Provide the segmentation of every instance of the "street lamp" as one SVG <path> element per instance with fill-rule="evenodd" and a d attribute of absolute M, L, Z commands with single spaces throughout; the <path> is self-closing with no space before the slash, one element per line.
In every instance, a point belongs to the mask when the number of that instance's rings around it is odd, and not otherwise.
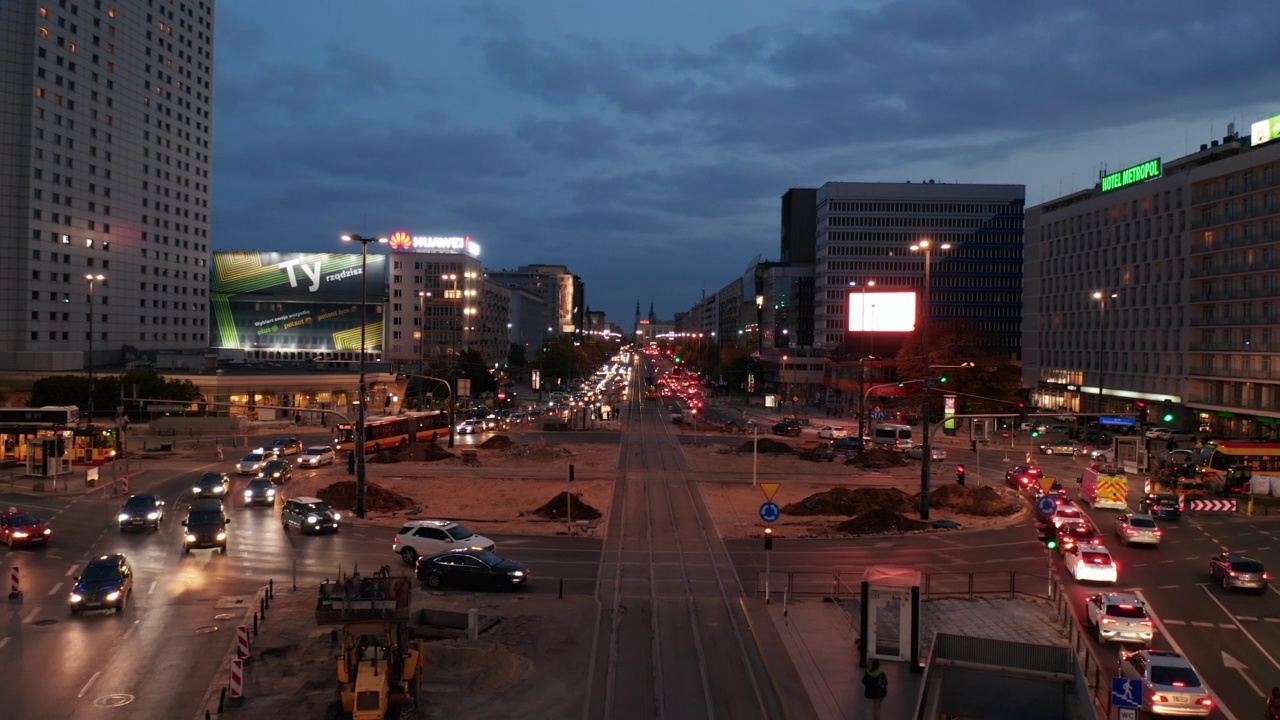
<path fill-rule="evenodd" d="M 432 297 L 432 293 L 421 289 L 418 293 L 420 304 L 421 321 L 419 335 L 419 374 L 425 373 L 425 361 L 427 314 L 426 310 L 428 298 Z"/>
<path fill-rule="evenodd" d="M 101 274 L 86 274 L 85 278 L 88 284 L 89 326 L 88 341 L 88 352 L 87 367 L 89 383 L 88 414 L 88 424 L 92 426 L 94 410 L 94 399 L 95 383 L 93 350 L 94 320 L 94 288 L 95 282 L 105 281 L 105 276 Z"/>
<path fill-rule="evenodd" d="M 367 327 L 367 266 L 368 244 L 373 243 L 388 243 L 388 238 L 368 238 L 355 234 L 341 235 L 341 240 L 349 242 L 361 242 L 362 249 L 361 343 L 359 361 L 359 401 L 356 437 L 358 441 L 356 447 L 357 493 L 356 515 L 363 519 L 367 515 L 366 496 L 367 482 L 365 437 L 366 431 L 367 395 L 365 366 L 367 343 L 366 335 Z"/>
<path fill-rule="evenodd" d="M 924 253 L 924 286 L 919 314 L 921 346 L 925 359 L 925 380 L 922 393 L 922 455 L 920 509 L 921 520 L 929 520 L 929 499 L 931 464 L 932 459 L 929 426 L 929 390 L 931 379 L 931 365 L 929 356 L 928 329 L 930 319 L 931 271 L 931 262 L 934 243 L 927 239 L 921 239 L 910 247 L 911 251 Z M 938 250 L 948 250 L 952 247 L 948 242 L 935 245 Z"/>
<path fill-rule="evenodd" d="M 1099 324 L 1097 356 L 1098 362 L 1098 377 L 1097 410 L 1100 414 L 1104 412 L 1103 388 L 1104 376 L 1104 335 L 1106 320 L 1107 299 L 1114 299 L 1118 297 L 1118 293 L 1107 293 L 1103 291 L 1095 291 L 1092 295 L 1093 299 L 1099 302 L 1101 315 Z"/>

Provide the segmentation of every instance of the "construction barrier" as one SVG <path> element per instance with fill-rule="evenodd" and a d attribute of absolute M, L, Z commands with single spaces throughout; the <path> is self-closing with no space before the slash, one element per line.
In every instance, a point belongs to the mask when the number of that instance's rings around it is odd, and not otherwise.
<path fill-rule="evenodd" d="M 121 494 L 129 494 L 129 479 L 128 475 L 123 475 L 121 479 Z"/>
<path fill-rule="evenodd" d="M 242 697 L 243 677 L 243 659 L 232 659 L 230 673 L 229 699 L 238 700 Z"/>
<path fill-rule="evenodd" d="M 1237 509 L 1237 500 L 1198 500 L 1188 500 L 1186 509 L 1191 512 L 1235 512 Z"/>
<path fill-rule="evenodd" d="M 11 591 L 8 597 L 11 599 L 15 599 L 21 597 L 22 593 L 20 589 L 19 574 L 19 566 L 13 566 L 11 572 Z"/>
<path fill-rule="evenodd" d="M 249 634 L 247 626 L 237 626 L 237 658 L 249 658 Z"/>

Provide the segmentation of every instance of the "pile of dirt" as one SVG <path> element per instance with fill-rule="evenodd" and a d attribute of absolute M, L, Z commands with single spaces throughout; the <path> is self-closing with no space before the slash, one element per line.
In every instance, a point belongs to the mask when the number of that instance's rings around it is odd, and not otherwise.
<path fill-rule="evenodd" d="M 931 489 L 930 495 L 930 507 L 937 509 L 951 508 L 969 500 L 973 491 L 966 486 L 957 484 L 947 484 Z"/>
<path fill-rule="evenodd" d="M 1005 493 L 993 486 L 982 486 L 972 491 L 967 498 L 955 504 L 952 509 L 957 513 L 981 517 L 992 517 L 1007 516 L 1015 514 L 1023 508 L 1025 500 L 1021 496 Z"/>
<path fill-rule="evenodd" d="M 367 511 L 380 513 L 400 511 L 416 507 L 420 504 L 414 500 L 371 482 L 366 485 L 365 503 Z M 316 496 L 334 509 L 354 511 L 357 503 L 357 485 L 355 481 L 340 481 L 317 491 Z"/>
<path fill-rule="evenodd" d="M 583 502 L 580 495 L 561 492 L 556 497 L 534 510 L 530 514 L 554 520 L 566 520 L 566 511 L 569 511 L 569 519 L 576 520 L 593 520 L 598 519 L 602 516 L 599 510 L 590 505 Z"/>
<path fill-rule="evenodd" d="M 571 450 L 542 442 L 526 444 L 513 444 L 503 451 L 508 457 L 539 461 L 553 460 L 571 457 L 575 454 Z"/>
<path fill-rule="evenodd" d="M 425 643 L 422 668 L 424 673 L 423 681 L 429 692 L 444 693 L 488 694 L 501 692 L 526 678 L 534 670 L 532 661 L 511 651 L 504 644 L 456 639 Z"/>
<path fill-rule="evenodd" d="M 929 523 L 924 521 L 912 519 L 900 513 L 884 509 L 873 509 L 838 524 L 833 528 L 836 532 L 853 535 L 865 535 L 917 531 L 929 528 Z"/>
<path fill-rule="evenodd" d="M 431 462 L 454 458 L 455 454 L 450 452 L 442 445 L 436 442 L 420 441 L 367 455 L 367 462 L 379 464 L 390 464 L 402 462 Z"/>
<path fill-rule="evenodd" d="M 495 435 L 477 446 L 479 449 L 490 450 L 507 450 L 512 447 L 514 443 L 509 436 L 501 435 Z"/>
<path fill-rule="evenodd" d="M 915 498 L 895 488 L 852 488 L 837 487 L 810 496 L 801 501 L 783 506 L 782 512 L 789 515 L 805 516 L 812 515 L 831 515 L 854 516 L 878 509 L 897 513 L 911 511 L 917 504 Z"/>
<path fill-rule="evenodd" d="M 755 448 L 755 452 L 771 454 L 784 454 L 793 452 L 793 448 L 789 444 L 766 437 L 758 438 L 758 448 Z M 749 440 L 734 448 L 734 451 L 740 453 L 753 453 L 753 441 Z"/>
<path fill-rule="evenodd" d="M 869 447 L 865 451 L 851 455 L 851 464 L 859 467 L 880 469 L 909 466 L 908 459 L 905 454 L 877 447 Z"/>

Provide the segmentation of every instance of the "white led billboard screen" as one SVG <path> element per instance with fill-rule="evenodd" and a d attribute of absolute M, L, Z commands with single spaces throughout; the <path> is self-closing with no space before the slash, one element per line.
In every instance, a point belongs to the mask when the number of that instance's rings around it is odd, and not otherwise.
<path fill-rule="evenodd" d="M 916 292 L 866 292 L 856 291 L 849 294 L 848 328 L 849 332 L 909 332 L 914 330 L 916 317 Z"/>

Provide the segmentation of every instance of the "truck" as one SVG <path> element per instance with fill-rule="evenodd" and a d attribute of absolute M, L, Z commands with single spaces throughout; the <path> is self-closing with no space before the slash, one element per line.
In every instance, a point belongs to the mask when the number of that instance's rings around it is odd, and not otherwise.
<path fill-rule="evenodd" d="M 1122 472 L 1110 465 L 1086 468 L 1080 479 L 1079 499 L 1095 508 L 1127 509 L 1127 498 L 1128 488 L 1127 479 Z"/>
<path fill-rule="evenodd" d="M 1202 499 L 1208 495 L 1210 490 L 1209 483 L 1201 476 L 1193 465 L 1167 465 L 1158 469 L 1154 474 L 1147 478 L 1144 484 L 1144 492 L 1148 495 L 1163 493 L 1170 493 L 1178 496 L 1183 505 L 1189 500 Z"/>

